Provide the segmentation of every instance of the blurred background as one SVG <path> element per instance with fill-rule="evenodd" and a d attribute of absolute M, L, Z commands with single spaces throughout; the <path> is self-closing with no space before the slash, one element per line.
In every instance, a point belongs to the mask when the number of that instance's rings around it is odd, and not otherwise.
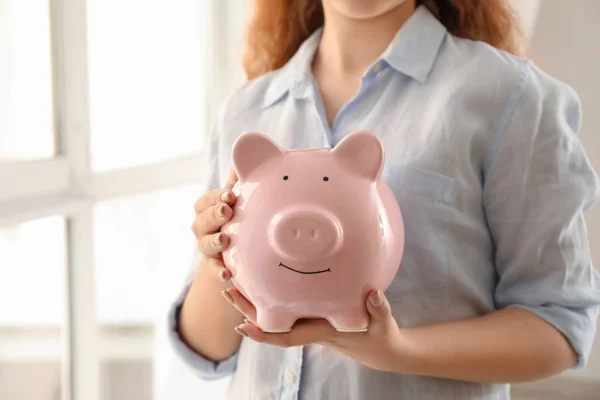
<path fill-rule="evenodd" d="M 166 341 L 166 311 L 189 268 L 195 242 L 190 228 L 193 217 L 193 203 L 202 193 L 204 138 L 220 103 L 244 78 L 239 64 L 248 0 L 0 0 L 0 400 L 111 400 L 222 399 L 227 381 L 203 383 L 175 358 Z M 600 171 L 600 15 L 600 0 L 514 0 L 531 42 L 531 58 L 546 71 L 573 86 L 579 93 L 585 110 L 581 137 L 593 165 Z M 587 368 L 548 381 L 514 387 L 514 399 L 598 399 L 600 391 L 600 338 Z M 587 214 L 593 258 L 600 264 L 600 205 Z"/>

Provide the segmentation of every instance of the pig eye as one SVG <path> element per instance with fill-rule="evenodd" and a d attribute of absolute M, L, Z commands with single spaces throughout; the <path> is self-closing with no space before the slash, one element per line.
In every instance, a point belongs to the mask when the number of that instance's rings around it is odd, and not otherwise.
<path fill-rule="evenodd" d="M 324 178 L 323 176 L 323 180 L 327 182 L 329 179 L 326 175 Z"/>
<path fill-rule="evenodd" d="M 283 180 L 288 180 L 289 178 L 287 175 L 283 177 Z"/>

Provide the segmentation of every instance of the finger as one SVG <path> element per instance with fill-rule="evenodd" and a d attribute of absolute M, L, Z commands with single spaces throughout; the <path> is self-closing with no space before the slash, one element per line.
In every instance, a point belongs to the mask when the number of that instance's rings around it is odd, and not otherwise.
<path fill-rule="evenodd" d="M 229 238 L 223 233 L 220 232 L 213 235 L 207 235 L 203 236 L 199 239 L 198 246 L 199 250 L 203 255 L 211 257 L 216 255 L 226 249 L 229 243 Z"/>
<path fill-rule="evenodd" d="M 213 190 L 205 194 L 195 203 L 194 208 L 197 213 L 203 213 L 207 209 L 221 202 L 223 202 L 229 205 L 233 205 L 235 203 L 236 197 L 234 193 L 228 188 L 223 189 L 219 189 Z"/>
<path fill-rule="evenodd" d="M 229 173 L 225 186 L 226 189 L 232 189 L 235 184 L 238 180 L 237 174 L 233 168 L 230 168 Z"/>
<path fill-rule="evenodd" d="M 233 215 L 233 211 L 231 207 L 224 203 L 218 203 L 217 205 L 210 207 L 202 213 L 198 215 L 194 223 L 195 225 L 195 234 L 198 236 L 203 236 L 207 234 L 217 232 L 221 227 L 223 225 L 230 220 Z"/>
<path fill-rule="evenodd" d="M 250 321 L 256 321 L 256 310 L 253 304 L 248 301 L 236 288 L 230 288 L 222 291 L 223 296 L 240 312 Z"/>
<path fill-rule="evenodd" d="M 374 290 L 369 293 L 367 300 L 367 309 L 370 316 L 370 320 L 369 325 L 375 325 L 388 322 L 391 315 L 391 310 L 390 305 L 383 293 L 379 290 Z"/>
<path fill-rule="evenodd" d="M 313 343 L 328 343 L 337 333 L 333 327 L 325 320 L 321 319 L 298 321 L 294 326 L 290 332 L 284 333 L 265 333 L 259 327 L 252 323 L 245 322 L 237 327 L 236 331 L 241 334 L 248 337 L 253 340 L 262 343 L 270 344 L 282 347 L 288 347 L 301 346 Z"/>
<path fill-rule="evenodd" d="M 213 274 L 218 279 L 223 282 L 228 282 L 231 278 L 231 273 L 224 264 L 223 260 L 218 258 L 212 257 L 207 257 L 207 262 L 209 270 L 210 268 L 210 273 Z"/>

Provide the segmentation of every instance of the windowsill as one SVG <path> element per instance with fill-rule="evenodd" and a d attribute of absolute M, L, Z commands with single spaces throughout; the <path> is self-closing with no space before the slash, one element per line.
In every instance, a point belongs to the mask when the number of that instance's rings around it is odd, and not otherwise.
<path fill-rule="evenodd" d="M 64 337 L 61 336 L 61 329 L 54 327 L 42 327 L 38 328 L 0 328 L 0 361 L 59 360 L 64 357 L 65 351 Z M 151 325 L 140 325 L 136 326 L 101 326 L 99 330 L 97 354 L 101 361 L 112 360 L 151 360 L 153 352 L 154 333 Z"/>

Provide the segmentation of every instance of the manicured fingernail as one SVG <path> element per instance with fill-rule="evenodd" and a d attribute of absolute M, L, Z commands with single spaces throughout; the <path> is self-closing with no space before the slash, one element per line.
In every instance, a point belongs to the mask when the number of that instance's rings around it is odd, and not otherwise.
<path fill-rule="evenodd" d="M 217 210 L 217 215 L 222 218 L 223 216 L 224 218 L 225 205 L 223 204 L 219 206 Z"/>
<path fill-rule="evenodd" d="M 238 326 L 234 328 L 236 332 L 242 336 L 247 337 L 249 337 L 248 333 L 243 330 L 243 329 Z"/>
<path fill-rule="evenodd" d="M 222 233 L 217 233 L 214 237 L 214 244 L 218 246 L 222 244 Z"/>
<path fill-rule="evenodd" d="M 221 281 L 224 282 L 227 280 L 226 277 L 226 271 L 224 270 L 219 270 L 218 272 L 218 276 Z"/>
<path fill-rule="evenodd" d="M 383 296 L 379 290 L 375 294 L 370 297 L 370 301 L 373 306 L 376 307 L 380 307 L 383 303 Z"/>
<path fill-rule="evenodd" d="M 229 303 L 233 305 L 234 304 L 234 300 L 232 296 L 225 290 L 224 290 L 221 292 L 224 297 Z"/>
<path fill-rule="evenodd" d="M 227 192 L 223 192 L 221 196 L 221 200 L 224 202 L 228 202 L 231 201 L 232 198 L 231 197 L 232 193 L 229 191 L 225 191 Z"/>

